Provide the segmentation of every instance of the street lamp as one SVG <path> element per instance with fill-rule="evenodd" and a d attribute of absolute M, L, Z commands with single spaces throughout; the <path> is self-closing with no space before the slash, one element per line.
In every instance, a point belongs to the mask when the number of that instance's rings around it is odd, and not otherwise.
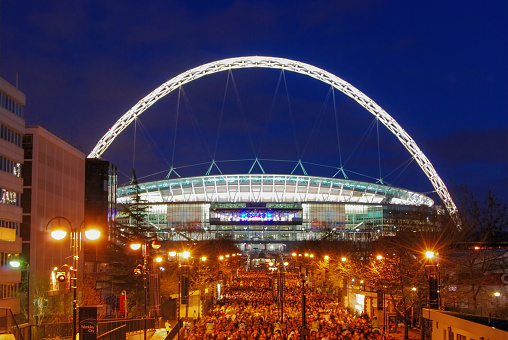
<path fill-rule="evenodd" d="M 27 304 L 26 308 L 27 320 L 28 324 L 30 324 L 30 287 L 29 266 L 29 262 L 25 260 L 20 258 L 19 254 L 10 254 L 9 259 L 9 265 L 13 268 L 18 268 L 22 266 L 23 265 L 25 265 L 23 269 L 20 270 L 26 271 L 26 294 L 27 294 L 25 303 Z M 24 282 L 24 280 L 21 281 Z"/>
<path fill-rule="evenodd" d="M 77 227 L 73 226 L 69 219 L 59 216 L 50 219 L 46 225 L 46 230 L 50 230 L 52 238 L 58 240 L 62 240 L 66 237 L 68 232 L 70 231 L 70 246 L 73 256 L 73 263 L 70 269 L 71 273 L 70 283 L 73 294 L 72 307 L 73 307 L 72 320 L 72 339 L 76 340 L 77 329 L 76 325 L 77 319 L 77 279 L 79 254 L 81 247 L 81 229 L 85 224 L 85 220 Z M 100 238 L 101 234 L 100 230 L 94 227 L 85 227 L 85 237 L 90 240 L 96 240 Z M 65 222 L 63 225 L 61 221 Z"/>
<path fill-rule="evenodd" d="M 178 266 L 178 279 L 179 277 L 178 283 L 179 285 L 178 290 L 179 294 L 177 302 L 177 312 L 178 310 L 177 319 L 180 323 L 181 308 L 182 302 L 182 295 L 186 295 L 184 300 L 186 303 L 186 314 L 188 314 L 189 292 L 188 288 L 189 283 L 188 272 L 189 271 L 185 270 L 185 276 L 182 271 L 182 267 L 188 269 L 188 261 L 191 255 L 190 251 L 184 251 L 180 253 L 176 251 L 170 251 L 168 254 L 170 258 L 176 259 Z M 186 261 L 187 263 L 186 265 L 182 265 L 182 259 Z"/>
<path fill-rule="evenodd" d="M 144 340 L 146 340 L 147 330 L 147 323 L 148 287 L 147 277 L 148 269 L 148 261 L 149 255 L 148 246 L 151 246 L 154 250 L 158 250 L 161 246 L 161 242 L 157 240 L 145 242 L 135 242 L 130 244 L 130 248 L 133 250 L 137 250 L 142 249 L 143 264 L 140 269 L 138 266 L 134 270 L 134 274 L 137 275 L 143 274 L 144 303 Z M 154 294 L 154 300 L 159 296 L 155 294 Z M 158 262 L 162 261 L 161 257 Z"/>
<path fill-rule="evenodd" d="M 440 308 L 440 291 L 439 264 L 434 264 L 435 253 L 429 250 L 425 252 L 425 257 L 431 264 L 425 266 L 430 269 L 428 271 L 429 287 L 429 308 L 436 309 Z"/>
<path fill-rule="evenodd" d="M 299 274 L 301 275 L 302 291 L 302 311 L 301 309 L 302 315 L 302 326 L 300 334 L 301 334 L 301 340 L 305 340 L 309 332 L 306 325 L 306 303 L 305 288 L 306 276 L 303 274 Z"/>

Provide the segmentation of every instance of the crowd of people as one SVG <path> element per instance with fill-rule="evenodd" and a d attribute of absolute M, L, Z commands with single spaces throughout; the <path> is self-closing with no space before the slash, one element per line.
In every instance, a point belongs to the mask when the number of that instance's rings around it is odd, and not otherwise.
<path fill-rule="evenodd" d="M 310 340 L 338 340 L 383 339 L 379 332 L 377 319 L 370 320 L 367 314 L 355 316 L 348 313 L 346 309 L 340 307 L 337 301 L 318 291 L 305 286 L 306 304 L 306 327 L 302 329 L 302 282 L 296 274 L 286 273 L 285 280 L 283 314 L 277 300 L 278 296 L 270 279 L 265 273 L 257 272 L 244 272 L 232 282 L 225 284 L 223 296 L 185 335 L 185 340 L 300 340 L 302 332 Z"/>

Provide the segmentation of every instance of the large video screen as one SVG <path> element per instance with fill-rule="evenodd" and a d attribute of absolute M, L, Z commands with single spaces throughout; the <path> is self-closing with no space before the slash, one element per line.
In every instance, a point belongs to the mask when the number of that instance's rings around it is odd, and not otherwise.
<path fill-rule="evenodd" d="M 239 206 L 226 206 L 217 204 L 211 207 L 210 212 L 210 224 L 213 225 L 302 225 L 302 211 L 301 206 L 269 206 L 258 204 L 249 206 L 248 204 L 242 204 Z"/>

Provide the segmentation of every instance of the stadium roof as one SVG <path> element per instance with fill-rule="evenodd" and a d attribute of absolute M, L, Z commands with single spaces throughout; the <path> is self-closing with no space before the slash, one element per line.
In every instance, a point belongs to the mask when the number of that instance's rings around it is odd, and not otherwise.
<path fill-rule="evenodd" d="M 403 189 L 385 185 L 345 179 L 308 176 L 302 175 L 251 174 L 240 174 L 236 175 L 215 175 L 161 180 L 142 183 L 138 184 L 140 194 L 143 200 L 153 203 L 233 202 L 301 202 L 383 204 L 392 204 L 422 206 L 434 206 L 434 201 L 426 195 Z M 118 203 L 132 203 L 132 197 L 136 190 L 134 185 L 118 187 Z"/>

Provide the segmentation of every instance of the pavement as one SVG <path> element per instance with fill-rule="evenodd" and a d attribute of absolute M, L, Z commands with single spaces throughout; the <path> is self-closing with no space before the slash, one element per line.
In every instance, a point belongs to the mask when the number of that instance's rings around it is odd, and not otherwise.
<path fill-rule="evenodd" d="M 161 329 L 156 329 L 155 333 L 154 333 L 150 339 L 151 340 L 163 340 L 166 338 L 167 334 L 166 329 L 164 328 L 159 328 Z"/>
<path fill-rule="evenodd" d="M 398 328 L 395 332 L 387 333 L 385 338 L 388 340 L 390 339 L 399 340 L 404 340 L 404 328 Z M 421 333 L 420 329 L 415 329 L 417 328 L 411 329 L 410 327 L 408 334 L 408 339 L 415 340 L 421 340 Z"/>
<path fill-rule="evenodd" d="M 395 332 L 387 333 L 385 339 L 388 340 L 404 340 L 404 329 L 402 328 L 398 328 Z M 167 333 L 165 328 L 159 328 L 161 329 L 156 329 L 155 333 L 153 335 L 150 339 L 151 340 L 165 340 Z M 421 340 L 421 332 L 420 330 L 415 328 L 416 329 L 409 329 L 408 339 L 413 340 Z"/>

